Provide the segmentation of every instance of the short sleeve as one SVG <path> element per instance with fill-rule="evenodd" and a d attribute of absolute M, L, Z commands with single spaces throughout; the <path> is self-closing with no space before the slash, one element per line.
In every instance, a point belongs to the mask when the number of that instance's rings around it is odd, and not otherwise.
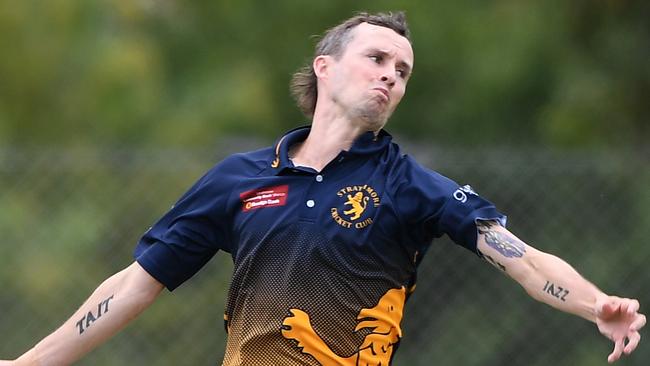
<path fill-rule="evenodd" d="M 405 216 L 406 224 L 411 228 L 415 228 L 415 234 L 419 240 L 430 242 L 433 238 L 448 235 L 456 243 L 476 253 L 477 230 L 476 225 L 476 220 L 494 220 L 505 226 L 507 217 L 499 212 L 491 202 L 481 197 L 468 185 L 462 186 L 450 179 L 438 173 L 423 167 L 409 157 L 405 157 L 401 170 L 401 180 L 397 194 L 400 212 Z"/>
<path fill-rule="evenodd" d="M 228 211 L 227 202 L 232 184 L 220 174 L 221 165 L 217 165 L 194 184 L 159 221 L 154 224 L 141 238 L 134 251 L 134 256 L 137 262 L 150 274 L 164 285 L 171 291 L 190 278 L 197 272 L 220 250 L 229 251 Z"/>
<path fill-rule="evenodd" d="M 499 222 L 499 225 L 506 226 L 506 216 L 499 212 L 493 204 L 480 196 L 468 185 L 460 187 L 454 182 L 454 190 L 450 197 L 447 197 L 445 204 L 439 217 L 433 217 L 426 221 L 434 230 L 435 235 L 447 234 L 454 242 L 474 252 L 477 252 L 477 233 L 476 220 L 491 220 Z"/>

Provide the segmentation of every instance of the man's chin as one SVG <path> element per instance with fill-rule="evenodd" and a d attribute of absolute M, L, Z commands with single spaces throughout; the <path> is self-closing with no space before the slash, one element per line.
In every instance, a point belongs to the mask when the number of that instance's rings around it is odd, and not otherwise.
<path fill-rule="evenodd" d="M 377 131 L 384 127 L 388 120 L 388 115 L 384 114 L 380 114 L 382 115 L 367 115 L 362 117 L 362 119 L 366 125 L 367 126 L 367 130 L 376 131 Z"/>
<path fill-rule="evenodd" d="M 356 111 L 357 117 L 359 119 L 367 126 L 367 130 L 371 130 L 376 131 L 382 128 L 387 122 L 392 112 L 388 109 L 388 105 L 384 103 L 369 103 L 372 105 L 366 105 L 365 108 L 361 108 Z"/>

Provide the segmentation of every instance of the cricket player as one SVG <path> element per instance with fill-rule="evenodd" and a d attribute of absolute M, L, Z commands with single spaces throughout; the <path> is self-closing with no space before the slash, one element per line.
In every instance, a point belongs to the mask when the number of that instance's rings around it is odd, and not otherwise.
<path fill-rule="evenodd" d="M 313 61 L 294 76 L 291 87 L 301 109 L 312 120 L 309 126 L 297 128 L 281 136 L 273 147 L 230 156 L 207 172 L 139 239 L 132 264 L 103 282 L 62 326 L 14 361 L 1 361 L 0 365 L 70 365 L 111 337 L 142 312 L 167 288 L 170 292 L 190 278 L 219 251 L 230 253 L 235 265 L 225 313 L 228 336 L 223 366 L 287 365 L 389 365 L 403 335 L 401 325 L 405 303 L 415 287 L 417 268 L 434 238 L 446 235 L 519 283 L 532 298 L 595 323 L 601 333 L 615 344 L 608 361 L 613 362 L 635 350 L 640 340 L 639 330 L 647 322 L 637 300 L 606 295 L 561 259 L 536 249 L 505 229 L 506 217 L 476 192 L 422 166 L 404 153 L 383 128 L 404 95 L 415 63 L 404 13 L 374 14 L 360 13 L 327 31 L 318 44 Z"/>

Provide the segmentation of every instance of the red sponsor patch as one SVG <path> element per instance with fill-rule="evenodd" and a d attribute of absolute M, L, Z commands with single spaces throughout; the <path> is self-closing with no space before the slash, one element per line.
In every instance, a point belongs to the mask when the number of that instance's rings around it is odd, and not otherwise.
<path fill-rule="evenodd" d="M 288 194 L 288 185 L 280 185 L 282 186 L 266 187 L 248 191 L 241 193 L 240 197 L 242 204 L 242 211 L 247 212 L 251 210 L 267 207 L 285 206 Z"/>

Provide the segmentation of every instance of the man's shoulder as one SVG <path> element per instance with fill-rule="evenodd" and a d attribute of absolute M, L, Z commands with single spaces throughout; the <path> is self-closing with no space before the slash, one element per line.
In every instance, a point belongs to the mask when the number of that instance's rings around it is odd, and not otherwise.
<path fill-rule="evenodd" d="M 241 152 L 232 154 L 223 160 L 232 163 L 247 163 L 264 164 L 269 162 L 269 159 L 273 160 L 274 154 L 274 149 L 272 146 L 268 146 L 262 148 L 245 152 Z"/>
<path fill-rule="evenodd" d="M 210 170 L 209 175 L 217 175 L 223 177 L 224 175 L 247 176 L 256 175 L 269 166 L 273 156 L 273 147 L 266 147 L 261 149 L 245 152 L 235 153 L 226 157 L 218 163 Z"/>
<path fill-rule="evenodd" d="M 444 187 L 451 187 L 455 185 L 453 180 L 430 167 L 421 163 L 413 156 L 402 152 L 397 144 L 393 144 L 391 158 L 391 167 L 389 177 L 390 182 L 396 187 L 406 185 L 422 185 L 431 188 L 443 186 Z"/>

